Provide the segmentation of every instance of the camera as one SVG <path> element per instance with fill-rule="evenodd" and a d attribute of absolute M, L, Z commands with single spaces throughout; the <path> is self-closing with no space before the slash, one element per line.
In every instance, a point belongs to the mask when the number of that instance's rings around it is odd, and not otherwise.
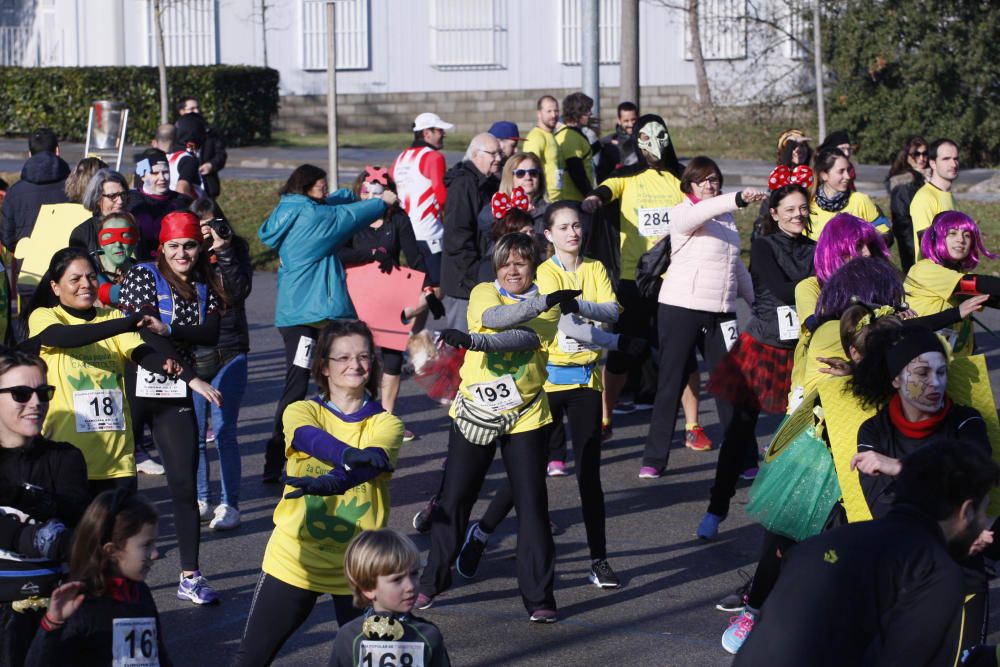
<path fill-rule="evenodd" d="M 232 228 L 226 219 L 218 217 L 216 217 L 203 223 L 211 227 L 220 238 L 224 240 L 227 240 L 231 238 L 233 234 Z"/>

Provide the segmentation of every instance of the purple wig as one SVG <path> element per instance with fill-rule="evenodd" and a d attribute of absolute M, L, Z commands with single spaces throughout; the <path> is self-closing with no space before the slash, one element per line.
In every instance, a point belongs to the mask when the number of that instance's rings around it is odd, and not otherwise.
<path fill-rule="evenodd" d="M 820 323 L 831 320 L 839 319 L 847 308 L 859 301 L 871 305 L 881 305 L 900 306 L 904 301 L 905 295 L 901 275 L 887 258 L 874 257 L 859 257 L 843 265 L 822 287 L 815 314 Z"/>
<path fill-rule="evenodd" d="M 955 263 L 946 247 L 946 239 L 948 232 L 955 229 L 972 232 L 974 243 L 968 256 L 959 263 L 961 270 L 972 270 L 979 264 L 981 254 L 991 259 L 996 259 L 997 255 L 986 249 L 982 241 L 980 229 L 974 220 L 964 213 L 957 211 L 942 211 L 935 216 L 930 227 L 924 233 L 921 240 L 920 249 L 922 255 L 940 265 Z"/>
<path fill-rule="evenodd" d="M 817 241 L 814 258 L 815 274 L 821 286 L 829 280 L 835 272 L 850 260 L 861 255 L 861 249 L 867 247 L 871 256 L 889 259 L 889 252 L 883 240 L 871 223 L 848 213 L 839 213 L 831 218 L 824 227 Z"/>

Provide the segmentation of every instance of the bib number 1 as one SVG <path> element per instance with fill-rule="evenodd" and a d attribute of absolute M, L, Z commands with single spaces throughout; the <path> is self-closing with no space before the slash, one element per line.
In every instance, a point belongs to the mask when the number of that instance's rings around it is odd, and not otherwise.
<path fill-rule="evenodd" d="M 307 336 L 300 336 L 298 346 L 293 361 L 293 365 L 302 368 L 309 369 L 311 365 L 315 344 L 315 340 Z"/>
<path fill-rule="evenodd" d="M 777 308 L 777 316 L 779 332 L 779 337 L 781 341 L 797 340 L 800 335 L 800 323 L 796 312 L 794 308 L 790 306 L 782 306 Z"/>

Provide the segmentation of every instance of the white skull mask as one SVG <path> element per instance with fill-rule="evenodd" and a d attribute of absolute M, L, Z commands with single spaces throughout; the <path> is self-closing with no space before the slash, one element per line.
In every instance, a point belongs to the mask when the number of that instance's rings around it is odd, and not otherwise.
<path fill-rule="evenodd" d="M 657 160 L 661 159 L 663 151 L 669 146 L 670 142 L 666 127 L 662 124 L 656 121 L 652 121 L 647 123 L 639 129 L 637 144 L 639 148 L 644 150 L 654 156 Z M 644 134 L 647 138 L 643 139 Z"/>

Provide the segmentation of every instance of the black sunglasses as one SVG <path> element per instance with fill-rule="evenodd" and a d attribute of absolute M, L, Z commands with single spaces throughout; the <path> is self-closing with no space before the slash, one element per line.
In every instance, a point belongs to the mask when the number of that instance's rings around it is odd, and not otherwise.
<path fill-rule="evenodd" d="M 910 154 L 911 157 L 927 157 L 928 155 L 928 151 L 924 150 L 925 151 L 915 151 L 911 153 Z"/>
<path fill-rule="evenodd" d="M 526 176 L 538 177 L 541 172 L 537 169 L 531 168 L 533 169 L 517 169 L 512 171 L 513 175 L 519 178 L 522 178 Z"/>
<path fill-rule="evenodd" d="M 13 400 L 19 403 L 27 403 L 31 398 L 31 394 L 36 394 L 40 402 L 47 403 L 53 398 L 55 391 L 55 386 L 45 384 L 34 388 L 22 385 L 3 388 L 0 388 L 0 393 L 10 393 Z"/>

